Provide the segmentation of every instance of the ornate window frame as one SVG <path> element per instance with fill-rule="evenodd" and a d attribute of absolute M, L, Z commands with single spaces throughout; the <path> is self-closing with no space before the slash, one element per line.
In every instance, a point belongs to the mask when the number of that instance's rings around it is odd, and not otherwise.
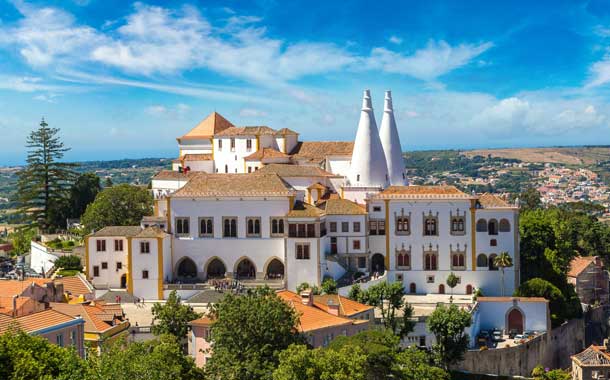
<path fill-rule="evenodd" d="M 407 248 L 406 250 L 403 242 L 401 249 L 395 248 L 395 266 L 396 270 L 411 270 L 412 264 L 411 247 L 409 244 L 408 250 Z M 408 260 L 408 264 L 410 265 L 399 265 L 399 255 L 407 256 Z"/>
<path fill-rule="evenodd" d="M 437 243 L 436 248 L 435 250 L 434 248 L 431 243 L 430 243 L 428 247 L 424 246 L 422 246 L 422 258 L 423 270 L 430 271 L 434 271 L 438 270 L 439 266 L 439 247 Z M 429 255 L 434 256 L 435 259 L 434 262 L 435 265 L 430 265 L 430 269 L 426 267 L 426 257 Z"/>
<path fill-rule="evenodd" d="M 465 244 L 463 250 L 460 250 L 460 244 L 458 243 L 456 248 L 454 249 L 452 244 L 450 244 L 450 266 L 452 270 L 461 271 L 463 271 L 467 269 L 467 244 Z M 457 255 L 462 256 L 463 262 L 464 265 L 454 265 L 454 256 L 459 256 Z M 459 263 L 459 258 L 458 261 Z"/>
<path fill-rule="evenodd" d="M 422 233 L 423 236 L 439 236 L 439 212 L 436 212 L 436 215 L 433 215 L 432 211 L 430 209 L 427 216 L 425 212 L 422 212 L 423 220 L 422 219 L 423 224 L 423 228 Z M 427 227 L 428 221 L 433 221 L 435 226 L 435 229 L 434 234 L 428 234 Z"/>
<path fill-rule="evenodd" d="M 455 236 L 462 236 L 466 234 L 466 211 L 464 211 L 462 215 L 458 207 L 456 214 L 457 215 L 453 215 L 453 213 L 450 209 L 449 219 L 449 223 L 450 235 Z M 456 227 L 456 229 L 453 228 Z"/>
<path fill-rule="evenodd" d="M 406 236 L 411 235 L 411 212 L 409 212 L 406 215 L 403 207 L 400 213 L 394 212 L 394 218 L 395 230 L 394 228 L 395 235 Z M 406 222 L 406 230 L 404 226 Z M 398 227 L 403 226 L 400 228 Z"/>

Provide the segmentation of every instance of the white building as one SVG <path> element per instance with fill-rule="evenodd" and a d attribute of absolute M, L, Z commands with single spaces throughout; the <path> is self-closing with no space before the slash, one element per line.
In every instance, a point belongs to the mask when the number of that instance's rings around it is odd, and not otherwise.
<path fill-rule="evenodd" d="M 173 171 L 161 171 L 152 180 L 155 214 L 121 238 L 133 242 L 144 227 L 156 226 L 167 233 L 162 239 L 163 247 L 156 256 L 134 254 L 129 262 L 124 255 L 96 250 L 96 241 L 109 233 L 102 230 L 88 237 L 87 276 L 96 284 L 112 287 L 126 287 L 135 295 L 150 298 L 151 290 L 138 288 L 141 271 L 148 270 L 149 279 L 157 279 L 157 297 L 162 298 L 163 282 L 204 282 L 211 278 L 238 278 L 245 281 L 274 281 L 293 291 L 302 282 L 319 285 L 326 276 L 336 279 L 359 272 L 386 276 L 390 281 L 401 281 L 408 292 L 418 294 L 450 292 L 445 287 L 446 277 L 453 271 L 461 280 L 453 292 L 468 294 L 479 288 L 487 295 L 496 295 L 511 294 L 519 282 L 518 227 L 518 208 L 493 195 L 468 195 L 451 186 L 405 186 L 404 168 L 396 156 L 400 146 L 390 98 L 387 94 L 382 131 L 377 130 L 369 90 L 364 95 L 361 117 L 354 142 L 299 142 L 298 134 L 287 128 L 276 130 L 266 126 L 237 127 L 215 112 L 178 140 L 181 155 L 173 163 Z M 493 258 L 505 250 L 513 259 L 513 267 L 505 268 L 503 277 L 493 264 Z M 100 269 L 103 262 L 110 263 L 110 255 L 128 265 L 120 270 Z"/>

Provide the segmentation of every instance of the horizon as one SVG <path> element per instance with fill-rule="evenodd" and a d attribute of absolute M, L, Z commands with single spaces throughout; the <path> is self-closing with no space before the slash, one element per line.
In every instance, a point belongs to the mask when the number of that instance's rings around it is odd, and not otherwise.
<path fill-rule="evenodd" d="M 399 4 L 352 1 L 347 5 L 267 2 L 239 3 L 188 1 L 168 5 L 160 1 L 134 2 L 88 0 L 58 1 L 0 1 L 0 133 L 3 137 L 0 167 L 20 165 L 26 160 L 25 138 L 44 116 L 50 127 L 61 128 L 60 137 L 70 149 L 65 161 L 104 161 L 150 157 L 174 157 L 179 153 L 175 138 L 187 132 L 212 111 L 218 111 L 236 125 L 267 125 L 275 129 L 287 127 L 301 133 L 301 140 L 352 140 L 356 134 L 362 90 L 370 87 L 378 124 L 381 120 L 384 90 L 391 89 L 403 151 L 491 149 L 610 145 L 610 5 L 601 1 L 556 1 L 492 3 L 477 1 L 466 4 L 445 1 L 429 4 L 413 1 Z"/>

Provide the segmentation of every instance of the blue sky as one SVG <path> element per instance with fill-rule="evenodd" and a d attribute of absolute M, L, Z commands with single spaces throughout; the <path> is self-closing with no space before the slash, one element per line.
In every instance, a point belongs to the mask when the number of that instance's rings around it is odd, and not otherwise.
<path fill-rule="evenodd" d="M 597 144 L 610 144 L 610 3 L 606 1 L 346 1 L 155 1 L 131 3 L 117 0 L 0 1 L 0 165 L 18 164 L 25 158 L 24 139 L 44 116 L 51 126 L 61 128 L 63 140 L 72 149 L 66 158 L 76 160 L 177 155 L 176 139 L 212 111 L 218 111 L 237 125 L 267 125 L 274 128 L 290 127 L 307 140 L 351 140 L 355 135 L 363 89 L 370 87 L 378 119 L 381 115 L 384 89 L 392 89 L 401 140 L 404 149 L 459 148 Z"/>

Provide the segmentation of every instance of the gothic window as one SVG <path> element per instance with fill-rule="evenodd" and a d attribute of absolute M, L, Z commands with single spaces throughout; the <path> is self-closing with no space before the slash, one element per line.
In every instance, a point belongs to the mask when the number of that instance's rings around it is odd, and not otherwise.
<path fill-rule="evenodd" d="M 500 220 L 499 225 L 499 231 L 502 232 L 509 232 L 511 231 L 511 227 L 510 222 L 506 219 L 504 218 Z"/>
<path fill-rule="evenodd" d="M 223 218 L 223 237 L 237 237 L 237 218 Z"/>
<path fill-rule="evenodd" d="M 401 235 L 406 235 L 410 233 L 410 218 L 407 216 L 397 216 L 396 219 L 396 234 Z"/>
<path fill-rule="evenodd" d="M 398 251 L 398 252 L 396 256 L 396 263 L 397 269 L 408 268 L 410 267 L 410 252 L 403 249 L 404 250 Z"/>
<path fill-rule="evenodd" d="M 479 232 L 487 232 L 487 221 L 484 219 L 479 219 L 477 222 L 476 227 L 476 231 Z"/>
<path fill-rule="evenodd" d="M 488 266 L 488 262 L 487 257 L 485 254 L 479 254 L 477 257 L 477 267 L 486 267 Z"/>
<path fill-rule="evenodd" d="M 284 233 L 284 219 L 280 218 L 272 218 L 271 223 L 271 234 L 274 235 L 283 235 Z"/>
<path fill-rule="evenodd" d="M 184 236 L 189 235 L 190 231 L 189 224 L 189 218 L 187 217 L 179 217 L 175 219 L 176 225 L 176 234 L 179 235 Z"/>
<path fill-rule="evenodd" d="M 437 236 L 438 234 L 438 225 L 436 217 L 428 216 L 424 218 L 424 235 L 427 236 Z"/>
<path fill-rule="evenodd" d="M 453 254 L 452 257 L 452 267 L 455 268 L 461 268 L 465 267 L 465 258 L 464 254 L 458 253 L 460 254 Z"/>
<path fill-rule="evenodd" d="M 465 233 L 465 220 L 464 216 L 457 216 L 451 218 L 451 234 L 456 235 L 460 235 Z"/>
<path fill-rule="evenodd" d="M 202 237 L 212 237 L 213 235 L 213 219 L 210 217 L 206 217 L 204 218 L 200 218 L 199 221 L 200 226 L 199 227 L 199 236 Z"/>
<path fill-rule="evenodd" d="M 260 229 L 260 225 L 261 221 L 260 218 L 256 217 L 250 217 L 246 219 L 247 227 L 247 233 L 248 237 L 259 237 L 261 236 Z"/>
<path fill-rule="evenodd" d="M 427 270 L 436 270 L 438 269 L 437 264 L 437 255 L 433 253 L 426 253 L 424 257 L 424 269 Z"/>

